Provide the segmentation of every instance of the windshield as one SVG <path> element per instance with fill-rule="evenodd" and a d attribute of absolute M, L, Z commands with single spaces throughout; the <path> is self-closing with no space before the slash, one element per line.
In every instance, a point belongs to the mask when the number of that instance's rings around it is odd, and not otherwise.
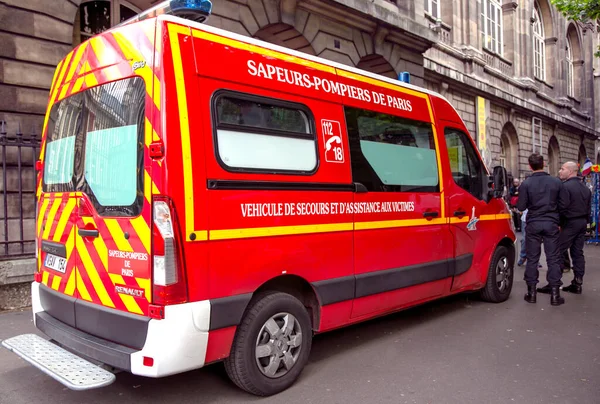
<path fill-rule="evenodd" d="M 45 154 L 45 161 L 43 187 L 44 192 L 71 192 L 78 191 L 86 193 L 99 214 L 105 216 L 135 216 L 140 214 L 143 203 L 143 144 L 145 89 L 143 80 L 137 77 L 105 84 L 74 95 L 55 104 L 50 113 Z"/>

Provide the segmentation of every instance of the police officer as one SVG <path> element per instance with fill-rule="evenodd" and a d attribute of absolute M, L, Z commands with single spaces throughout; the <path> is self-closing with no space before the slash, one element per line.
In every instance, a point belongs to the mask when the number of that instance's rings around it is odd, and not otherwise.
<path fill-rule="evenodd" d="M 565 192 L 562 182 L 557 178 L 543 171 L 544 165 L 543 157 L 537 153 L 533 153 L 528 159 L 530 167 L 533 171 L 532 175 L 521 184 L 517 208 L 521 211 L 528 210 L 527 217 L 526 242 L 526 256 L 527 260 L 524 279 L 527 284 L 528 291 L 524 298 L 528 303 L 536 303 L 536 287 L 539 276 L 538 264 L 541 253 L 541 245 L 543 240 L 547 263 L 547 279 L 551 293 L 551 305 L 557 306 L 566 302 L 560 295 L 560 287 L 562 283 L 561 258 L 559 246 L 559 213 L 565 206 Z"/>
<path fill-rule="evenodd" d="M 582 285 L 585 268 L 585 260 L 583 250 L 587 225 L 590 219 L 591 213 L 591 192 L 578 176 L 578 167 L 576 163 L 572 162 L 566 162 L 562 166 L 559 172 L 566 193 L 566 204 L 565 209 L 561 210 L 561 229 L 559 243 L 561 255 L 565 255 L 570 246 L 570 252 L 573 265 L 574 278 L 569 286 L 562 288 L 565 291 L 577 294 L 582 294 Z M 549 285 L 537 290 L 542 293 L 549 293 L 550 289 Z"/>

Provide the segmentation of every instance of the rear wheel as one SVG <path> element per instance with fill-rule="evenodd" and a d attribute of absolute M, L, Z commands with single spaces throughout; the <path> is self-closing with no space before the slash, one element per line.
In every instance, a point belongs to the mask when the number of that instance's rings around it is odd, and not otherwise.
<path fill-rule="evenodd" d="M 512 288 L 514 276 L 514 257 L 505 246 L 499 246 L 494 253 L 491 260 L 485 287 L 480 290 L 480 295 L 483 300 L 489 302 L 498 303 L 506 301 L 510 295 Z"/>
<path fill-rule="evenodd" d="M 308 359 L 312 342 L 312 331 L 310 319 L 306 309 L 299 300 L 289 294 L 277 292 L 266 292 L 253 300 L 236 332 L 230 355 L 225 361 L 225 368 L 230 379 L 239 387 L 255 395 L 264 396 L 272 395 L 287 389 L 300 375 Z"/>

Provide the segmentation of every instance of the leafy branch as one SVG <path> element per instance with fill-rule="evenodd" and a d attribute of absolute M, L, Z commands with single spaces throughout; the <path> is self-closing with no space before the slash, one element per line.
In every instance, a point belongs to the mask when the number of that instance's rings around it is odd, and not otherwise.
<path fill-rule="evenodd" d="M 594 31 L 600 20 L 600 0 L 551 0 L 551 3 L 568 19 L 577 22 L 581 24 L 591 26 Z M 600 48 L 595 54 L 596 57 L 600 57 Z"/>

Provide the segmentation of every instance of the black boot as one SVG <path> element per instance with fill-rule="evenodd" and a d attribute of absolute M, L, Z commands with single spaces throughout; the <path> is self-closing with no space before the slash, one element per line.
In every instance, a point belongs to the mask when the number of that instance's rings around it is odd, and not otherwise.
<path fill-rule="evenodd" d="M 548 284 L 541 288 L 537 288 L 537 292 L 545 294 L 550 294 L 551 292 L 551 288 L 549 284 Z"/>
<path fill-rule="evenodd" d="M 565 299 L 564 298 L 560 296 L 560 287 L 558 286 L 552 286 L 551 289 L 551 305 L 553 306 L 557 306 L 561 305 L 565 303 Z"/>
<path fill-rule="evenodd" d="M 581 294 L 582 292 L 582 278 L 577 276 L 573 279 L 573 280 L 569 286 L 561 288 L 563 289 L 561 290 L 568 292 L 576 294 Z"/>
<path fill-rule="evenodd" d="M 528 290 L 527 294 L 525 294 L 524 299 L 526 301 L 529 303 L 536 303 L 536 286 L 534 285 L 529 285 L 527 286 Z"/>

